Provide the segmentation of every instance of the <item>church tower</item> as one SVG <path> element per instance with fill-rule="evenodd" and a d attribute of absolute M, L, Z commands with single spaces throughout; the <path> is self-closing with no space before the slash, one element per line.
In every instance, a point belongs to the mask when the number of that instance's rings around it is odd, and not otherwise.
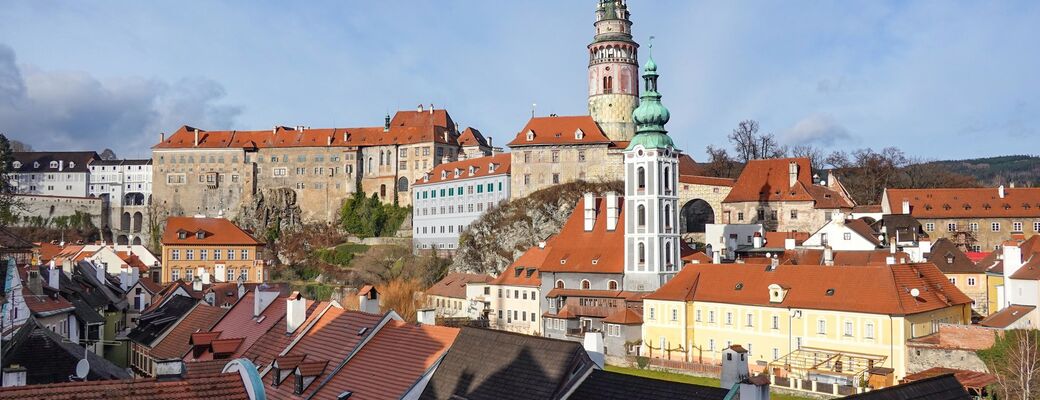
<path fill-rule="evenodd" d="M 664 127 L 670 117 L 670 113 L 661 103 L 661 96 L 657 90 L 657 67 L 650 55 L 644 67 L 644 86 L 639 105 L 632 115 L 637 131 L 624 153 L 625 189 L 625 267 L 624 286 L 627 291 L 655 291 L 678 272 L 681 266 L 677 208 L 678 160 L 679 153 Z"/>
<path fill-rule="evenodd" d="M 632 113 L 638 105 L 638 65 L 637 50 L 639 46 L 632 38 L 630 15 L 627 9 L 626 0 L 598 0 L 595 27 L 596 32 L 593 42 L 588 45 L 590 61 L 588 69 L 589 89 L 589 114 L 599 125 L 608 138 L 614 141 L 629 141 L 635 133 L 635 126 L 632 120 Z"/>

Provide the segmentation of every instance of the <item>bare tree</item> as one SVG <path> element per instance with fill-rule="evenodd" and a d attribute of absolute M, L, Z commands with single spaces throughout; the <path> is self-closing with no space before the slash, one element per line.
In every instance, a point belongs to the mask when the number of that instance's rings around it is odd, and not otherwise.
<path fill-rule="evenodd" d="M 707 176 L 730 178 L 734 178 L 738 175 L 739 171 L 737 164 L 730 155 L 726 149 L 715 147 L 710 145 L 705 149 L 709 157 L 708 161 L 704 165 L 702 171 Z"/>
<path fill-rule="evenodd" d="M 840 151 L 834 152 L 825 159 L 825 163 L 833 167 L 838 174 L 842 176 L 842 182 L 858 204 L 875 204 L 879 202 L 884 189 L 892 187 L 903 187 L 902 180 L 902 169 L 908 165 L 908 159 L 902 151 L 893 147 L 889 147 L 877 152 L 869 148 L 855 150 L 851 154 Z"/>
<path fill-rule="evenodd" d="M 22 142 L 18 140 L 11 140 L 10 143 L 11 151 L 16 152 L 30 152 L 34 151 L 32 146 L 26 143 Z"/>
<path fill-rule="evenodd" d="M 808 158 L 812 167 L 815 169 L 823 169 L 825 164 L 825 157 L 822 150 L 814 146 L 807 144 L 800 144 L 791 148 L 790 156 L 800 158 Z"/>
<path fill-rule="evenodd" d="M 1035 399 L 1040 398 L 1040 334 L 1035 330 L 1011 330 L 1004 332 L 1003 337 L 998 337 L 993 347 L 979 352 L 980 357 L 984 360 L 990 372 L 996 377 L 997 382 L 993 385 L 1001 399 L 1018 400 Z"/>
<path fill-rule="evenodd" d="M 786 156 L 787 152 L 787 147 L 779 144 L 774 134 L 770 133 L 760 133 L 758 121 L 751 120 L 745 120 L 740 122 L 736 128 L 732 131 L 728 138 L 733 146 L 739 161 L 745 163 L 751 160 L 761 159 L 778 158 Z"/>
<path fill-rule="evenodd" d="M 978 181 L 973 177 L 952 172 L 940 164 L 931 162 L 918 158 L 911 158 L 907 166 L 903 169 L 906 180 L 906 187 L 911 188 L 933 188 L 956 187 L 975 187 L 979 186 Z"/>

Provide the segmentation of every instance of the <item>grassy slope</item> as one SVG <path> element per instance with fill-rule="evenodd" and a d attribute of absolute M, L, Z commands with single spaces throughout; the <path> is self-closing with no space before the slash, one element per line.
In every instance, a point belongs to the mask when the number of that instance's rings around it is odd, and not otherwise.
<path fill-rule="evenodd" d="M 605 369 L 608 371 L 627 374 L 656 379 L 706 386 L 718 387 L 720 383 L 718 379 L 679 374 L 655 370 L 630 368 L 607 365 Z M 780 393 L 774 390 L 770 394 L 770 399 L 781 400 L 808 400 L 811 398 L 805 397 L 801 397 Z"/>

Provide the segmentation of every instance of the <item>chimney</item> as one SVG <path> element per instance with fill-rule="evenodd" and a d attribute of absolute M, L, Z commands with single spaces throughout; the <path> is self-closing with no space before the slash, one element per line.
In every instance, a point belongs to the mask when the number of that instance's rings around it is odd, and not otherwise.
<path fill-rule="evenodd" d="M 208 285 L 212 283 L 211 279 L 211 275 L 208 270 L 204 270 L 202 274 L 200 274 L 200 277 L 203 284 Z"/>
<path fill-rule="evenodd" d="M 424 325 L 436 325 L 436 313 L 435 309 L 431 308 L 426 308 L 417 310 L 417 323 Z"/>
<path fill-rule="evenodd" d="M 95 265 L 96 279 L 101 283 L 105 283 L 105 277 L 107 270 L 107 262 L 102 262 Z"/>
<path fill-rule="evenodd" d="M 712 263 L 715 264 L 720 264 L 722 263 L 721 254 L 722 256 L 722 251 L 721 249 L 719 250 L 713 250 L 712 253 Z"/>
<path fill-rule="evenodd" d="M 128 271 L 124 269 L 119 272 L 119 275 L 120 287 L 124 293 L 125 292 L 129 289 L 130 285 L 128 284 L 129 282 L 129 276 Z"/>
<path fill-rule="evenodd" d="M 929 254 L 931 251 L 931 242 L 929 238 L 924 238 L 919 241 L 919 248 L 922 254 L 922 256 L 925 254 Z"/>
<path fill-rule="evenodd" d="M 165 134 L 164 132 L 160 132 L 160 143 L 166 142 L 165 141 Z"/>
<path fill-rule="evenodd" d="M 199 144 L 199 132 L 198 128 L 193 130 L 194 134 L 194 147 L 197 147 Z"/>
<path fill-rule="evenodd" d="M 584 231 L 588 232 L 593 230 L 596 218 L 596 211 L 595 198 L 591 192 L 586 192 L 583 197 L 584 211 Z"/>
<path fill-rule="evenodd" d="M 331 146 L 333 141 L 333 136 L 331 135 L 327 137 L 327 146 Z"/>
<path fill-rule="evenodd" d="M 158 381 L 175 381 L 183 379 L 185 371 L 183 360 L 179 358 L 174 359 L 156 360 L 155 365 L 155 376 Z"/>
<path fill-rule="evenodd" d="M 59 160 L 58 165 L 58 171 L 63 171 L 64 164 L 64 160 Z M 1003 197 L 1002 195 L 1001 197 Z"/>
<path fill-rule="evenodd" d="M 890 254 L 894 256 L 897 252 L 897 243 L 895 238 L 891 238 L 889 242 L 890 242 Z"/>
<path fill-rule="evenodd" d="M 784 246 L 785 250 L 792 250 L 796 248 L 796 239 L 792 237 L 786 237 L 785 240 Z"/>
<path fill-rule="evenodd" d="M 298 291 L 293 291 L 286 301 L 286 332 L 291 334 L 302 325 L 306 318 L 306 300 L 302 297 Z"/>
<path fill-rule="evenodd" d="M 260 290 L 260 285 L 256 285 L 254 291 L 254 317 L 258 317 L 279 295 L 279 292 L 266 292 Z"/>
<path fill-rule="evenodd" d="M 584 337 L 583 346 L 588 355 L 597 366 L 601 369 L 604 367 L 605 361 L 605 343 L 601 332 L 586 332 Z"/>
<path fill-rule="evenodd" d="M 486 139 L 488 146 L 494 148 L 492 138 L 491 136 L 487 136 Z"/>
<path fill-rule="evenodd" d="M 417 112 L 422 112 L 423 110 L 423 105 L 421 104 L 420 103 L 417 107 Z"/>
<path fill-rule="evenodd" d="M 245 285 L 241 282 L 241 281 L 237 283 L 237 298 L 239 299 L 243 298 L 246 293 L 247 290 Z"/>
<path fill-rule="evenodd" d="M 753 238 L 753 247 L 756 249 L 762 248 L 764 244 L 764 241 L 761 233 L 759 232 L 755 232 Z"/>
<path fill-rule="evenodd" d="M 770 271 L 775 270 L 779 265 L 779 255 L 777 254 L 778 255 L 773 255 L 770 259 Z"/>
<path fill-rule="evenodd" d="M 824 259 L 823 258 L 824 265 L 830 266 L 834 266 L 833 255 L 833 251 L 831 247 L 827 245 L 824 249 L 823 255 Z"/>
<path fill-rule="evenodd" d="M 1005 198 L 1006 192 L 1005 194 L 1005 189 L 1004 185 L 1000 185 L 998 188 L 998 194 L 1001 199 Z"/>
<path fill-rule="evenodd" d="M 60 270 L 56 268 L 55 263 L 51 259 L 48 270 L 48 286 L 56 290 L 60 289 L 59 288 L 60 280 Z"/>
<path fill-rule="evenodd" d="M 2 370 L 2 387 L 12 387 L 25 386 L 27 383 L 27 369 L 17 364 L 13 364 L 9 367 Z"/>
<path fill-rule="evenodd" d="M 1002 255 L 1004 268 L 1003 269 L 1003 273 L 1005 281 L 1009 280 L 1011 276 L 1021 268 L 1022 264 L 1022 253 L 1018 242 L 1012 241 L 1006 241 L 1002 247 Z"/>
<path fill-rule="evenodd" d="M 794 187 L 798 181 L 799 166 L 796 161 L 790 161 L 789 164 L 789 186 Z"/>
<path fill-rule="evenodd" d="M 389 114 L 386 114 L 384 120 L 384 124 L 383 131 L 387 133 L 390 129 L 391 118 Z"/>
<path fill-rule="evenodd" d="M 905 215 L 909 215 L 911 212 L 911 208 L 909 199 L 903 199 L 902 202 L 902 210 L 901 214 Z"/>
<path fill-rule="evenodd" d="M 606 194 L 607 211 L 606 228 L 609 231 L 613 231 L 616 229 L 619 215 L 618 208 L 618 197 L 616 192 L 611 191 Z"/>
<path fill-rule="evenodd" d="M 203 285 L 201 277 L 195 277 L 193 281 L 192 282 L 192 290 L 196 292 L 201 292 L 203 289 Z"/>
<path fill-rule="evenodd" d="M 432 115 L 434 112 L 434 105 L 432 102 L 430 105 L 429 113 Z"/>
<path fill-rule="evenodd" d="M 29 266 L 28 269 L 27 276 L 28 284 L 30 292 L 36 295 L 42 295 L 42 288 L 43 284 L 39 269 L 33 266 Z"/>
<path fill-rule="evenodd" d="M 366 285 L 358 292 L 359 304 L 359 309 L 360 311 L 372 314 L 379 314 L 380 312 L 379 295 L 376 289 L 370 285 Z"/>

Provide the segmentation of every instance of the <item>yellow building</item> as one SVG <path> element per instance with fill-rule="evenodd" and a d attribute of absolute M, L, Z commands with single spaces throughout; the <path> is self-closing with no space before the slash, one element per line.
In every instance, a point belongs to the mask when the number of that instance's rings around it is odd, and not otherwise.
<path fill-rule="evenodd" d="M 856 386 L 869 368 L 892 367 L 895 380 L 905 376 L 906 340 L 932 334 L 939 323 L 969 323 L 971 300 L 952 285 L 933 264 L 849 266 L 783 265 L 771 270 L 760 265 L 742 264 L 690 264 L 658 291 L 644 299 L 643 354 L 657 358 L 717 364 L 722 350 L 733 344 L 739 344 L 748 350 L 751 368 L 767 371 L 776 376 L 810 379 L 808 368 L 801 371 L 793 360 L 808 353 L 840 354 L 846 365 L 837 364 L 838 372 L 826 379 Z M 820 371 L 813 369 L 812 378 L 819 378 Z M 775 360 L 783 360 L 781 364 L 769 367 Z"/>
<path fill-rule="evenodd" d="M 986 316 L 998 311 L 992 307 L 989 300 L 990 284 L 987 274 L 988 267 L 983 263 L 975 263 L 951 240 L 944 238 L 937 239 L 928 254 L 928 261 L 936 266 L 947 278 L 953 284 L 963 293 L 972 299 L 972 307 L 980 316 Z"/>
<path fill-rule="evenodd" d="M 190 282 L 197 278 L 205 283 L 218 282 L 234 282 L 259 283 L 265 281 L 265 270 L 261 252 L 264 244 L 225 218 L 168 217 L 162 240 L 162 283 L 180 280 Z"/>

